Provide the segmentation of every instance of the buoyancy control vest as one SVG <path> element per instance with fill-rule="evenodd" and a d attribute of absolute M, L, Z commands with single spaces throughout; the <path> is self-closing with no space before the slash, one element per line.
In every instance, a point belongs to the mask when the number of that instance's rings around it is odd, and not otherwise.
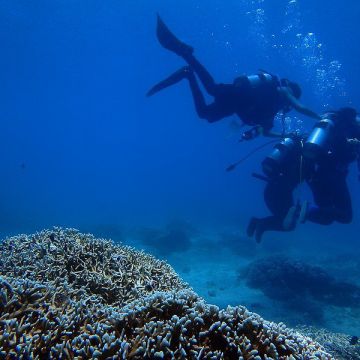
<path fill-rule="evenodd" d="M 273 125 L 273 121 L 276 114 L 285 108 L 279 91 L 278 90 L 281 85 L 280 79 L 276 76 L 264 71 L 259 71 L 259 73 L 254 75 L 245 76 L 235 81 L 235 85 L 240 84 L 238 85 L 244 84 L 244 89 L 246 93 L 246 105 L 241 107 L 238 111 L 238 114 L 246 124 L 253 125 L 260 125 L 269 130 Z"/>

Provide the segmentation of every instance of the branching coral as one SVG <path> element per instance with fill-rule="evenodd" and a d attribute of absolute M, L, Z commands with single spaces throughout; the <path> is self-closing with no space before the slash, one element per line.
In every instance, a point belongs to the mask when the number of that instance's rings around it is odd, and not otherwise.
<path fill-rule="evenodd" d="M 132 338 L 138 339 L 131 355 L 137 355 L 141 358 L 154 358 L 156 353 L 170 359 L 265 359 L 283 359 L 330 358 L 321 348 L 318 344 L 314 343 L 310 338 L 306 338 L 287 328 L 282 324 L 276 324 L 265 321 L 258 315 L 248 311 L 243 307 L 229 307 L 224 311 L 215 306 L 206 304 L 195 294 L 189 290 L 185 290 L 175 296 L 171 294 L 154 294 L 146 299 L 138 301 L 125 308 L 125 314 L 120 326 Z"/>
<path fill-rule="evenodd" d="M 52 232 L 45 231 L 30 237 L 24 236 L 8 239 L 1 244 L 0 255 L 0 358 L 49 359 L 243 359 L 249 360 L 272 359 L 332 359 L 318 343 L 280 324 L 270 323 L 243 307 L 229 307 L 225 310 L 220 310 L 215 306 L 207 304 L 184 283 L 178 277 L 169 265 L 128 247 L 118 246 L 109 241 L 95 239 L 89 235 L 84 235 L 72 230 L 56 229 Z M 151 284 L 147 289 L 147 282 Z"/>
<path fill-rule="evenodd" d="M 312 338 L 321 344 L 330 353 L 338 360 L 351 360 L 360 359 L 360 345 L 358 342 L 352 343 L 352 337 L 344 334 L 336 333 L 332 333 L 323 329 L 318 329 L 318 328 L 302 326 L 297 328 L 297 332 L 298 331 L 303 334 Z"/>
<path fill-rule="evenodd" d="M 0 275 L 10 276 L 48 283 L 55 287 L 61 286 L 72 299 L 77 300 L 92 296 L 104 304 L 122 306 L 142 296 L 158 291 L 180 290 L 188 287 L 167 263 L 130 247 L 115 245 L 112 241 L 101 239 L 96 239 L 91 235 L 84 235 L 73 229 L 62 229 L 56 228 L 52 231 L 43 231 L 32 236 L 19 236 L 7 239 L 0 246 Z"/>
<path fill-rule="evenodd" d="M 323 304 L 347 307 L 360 307 L 360 287 L 354 284 L 338 281 L 327 273 L 325 270 L 318 266 L 309 265 L 303 262 L 280 256 L 280 257 L 273 256 L 257 260 L 250 264 L 245 274 L 248 286 L 263 290 L 264 294 L 273 299 L 287 301 L 298 298 L 302 303 L 306 299 L 311 299 Z"/>

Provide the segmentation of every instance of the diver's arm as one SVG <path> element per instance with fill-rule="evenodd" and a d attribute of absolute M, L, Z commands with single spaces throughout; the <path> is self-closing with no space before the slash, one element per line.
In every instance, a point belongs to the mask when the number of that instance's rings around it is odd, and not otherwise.
<path fill-rule="evenodd" d="M 350 144 L 354 145 L 358 147 L 360 144 L 360 122 L 358 118 L 356 120 L 356 125 L 354 126 L 354 130 L 352 136 L 348 138 L 347 137 L 347 142 Z"/>
<path fill-rule="evenodd" d="M 347 141 L 347 143 L 352 145 L 359 146 L 360 144 L 360 140 L 356 138 L 348 138 Z"/>
<path fill-rule="evenodd" d="M 244 132 L 240 141 L 246 141 L 251 140 L 259 136 L 260 135 L 262 135 L 266 137 L 277 138 L 283 138 L 284 134 L 272 131 L 271 130 L 260 125 L 257 125 L 249 130 Z"/>
<path fill-rule="evenodd" d="M 260 135 L 262 135 L 266 137 L 281 138 L 283 134 L 273 132 L 269 129 L 265 128 L 261 125 L 257 125 L 243 133 L 240 141 L 246 141 L 251 140 L 259 136 Z"/>
<path fill-rule="evenodd" d="M 260 134 L 266 137 L 275 138 L 282 138 L 284 135 L 278 132 L 275 132 L 269 129 L 265 129 L 261 127 L 260 126 L 259 133 Z"/>
<path fill-rule="evenodd" d="M 275 132 L 269 129 L 265 129 L 261 127 L 261 128 L 258 133 L 266 137 L 277 138 L 298 138 L 300 134 L 299 133 L 298 131 L 286 132 L 281 132 L 283 133 L 277 132 Z"/>
<path fill-rule="evenodd" d="M 285 97 L 290 106 L 300 113 L 301 113 L 309 117 L 319 120 L 321 120 L 321 116 L 313 111 L 306 107 L 300 102 L 291 94 L 287 90 L 283 89 L 281 89 L 281 91 Z"/>

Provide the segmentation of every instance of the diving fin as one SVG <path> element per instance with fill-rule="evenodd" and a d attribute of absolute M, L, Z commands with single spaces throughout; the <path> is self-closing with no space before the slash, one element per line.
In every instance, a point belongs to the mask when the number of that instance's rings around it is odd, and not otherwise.
<path fill-rule="evenodd" d="M 149 97 L 162 90 L 177 83 L 183 79 L 188 78 L 192 70 L 188 66 L 184 66 L 175 72 L 165 79 L 161 81 L 155 85 L 147 92 L 146 96 Z"/>
<path fill-rule="evenodd" d="M 169 29 L 163 21 L 159 15 L 157 15 L 157 32 L 156 30 L 157 37 L 161 45 L 165 48 L 175 53 L 180 56 L 192 55 L 194 49 L 190 46 L 184 43 L 177 38 Z"/>

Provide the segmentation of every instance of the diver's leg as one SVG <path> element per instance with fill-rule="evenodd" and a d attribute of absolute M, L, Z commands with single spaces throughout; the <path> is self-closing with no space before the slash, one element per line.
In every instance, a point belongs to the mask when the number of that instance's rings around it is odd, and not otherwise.
<path fill-rule="evenodd" d="M 278 226 L 277 231 L 291 231 L 295 229 L 298 217 L 299 211 L 299 206 L 294 204 L 293 193 L 296 186 L 296 183 L 292 177 L 285 177 L 285 175 L 282 179 L 274 182 L 270 182 L 265 189 L 264 196 L 266 205 L 277 219 L 281 219 L 281 225 L 276 225 Z"/>
<path fill-rule="evenodd" d="M 205 99 L 198 84 L 194 74 L 191 67 L 185 66 L 174 73 L 154 86 L 147 92 L 147 96 L 151 96 L 164 89 L 175 84 L 184 79 L 188 79 L 193 98 L 195 107 L 197 113 L 200 118 L 205 119 L 209 122 L 214 122 L 219 120 L 226 116 L 232 115 L 227 108 L 223 108 L 220 101 L 215 102 L 209 105 L 206 104 Z"/>
<path fill-rule="evenodd" d="M 334 200 L 334 204 L 335 220 L 340 223 L 347 224 L 351 223 L 353 216 L 352 205 L 350 193 L 346 181 L 346 175 L 339 175 L 334 182 L 333 187 L 334 197 L 333 195 Z"/>
<path fill-rule="evenodd" d="M 230 107 L 226 106 L 220 101 L 215 100 L 212 104 L 208 105 L 206 104 L 204 96 L 201 91 L 198 83 L 193 72 L 189 72 L 188 77 L 189 83 L 193 98 L 195 107 L 197 113 L 200 118 L 205 119 L 210 123 L 215 122 L 233 114 L 233 110 Z"/>
<path fill-rule="evenodd" d="M 260 243 L 264 232 L 269 231 L 288 231 L 293 229 L 293 227 L 285 229 L 283 225 L 283 220 L 289 209 L 293 204 L 293 195 L 292 197 L 293 188 L 288 181 L 269 181 L 266 186 L 264 192 L 264 199 L 265 203 L 273 215 L 263 218 L 252 218 L 249 223 L 247 230 L 248 236 L 252 236 L 255 233 L 256 242 Z"/>
<path fill-rule="evenodd" d="M 293 195 L 294 185 L 290 181 L 290 179 L 284 179 L 281 181 L 270 181 L 266 186 L 264 192 L 264 199 L 266 205 L 273 215 L 280 218 L 284 218 L 287 214 L 289 210 L 294 204 Z"/>
<path fill-rule="evenodd" d="M 335 221 L 335 217 L 333 195 L 333 190 L 326 178 L 318 175 L 308 183 L 313 194 L 315 205 L 311 204 L 308 207 L 305 219 L 317 224 L 324 225 L 329 225 Z"/>
<path fill-rule="evenodd" d="M 283 227 L 283 219 L 276 216 L 269 216 L 264 218 L 256 219 L 256 225 L 254 229 L 255 237 L 257 243 L 260 243 L 262 239 L 263 234 L 267 231 L 285 231 Z"/>
<path fill-rule="evenodd" d="M 335 220 L 335 217 L 334 208 L 330 207 L 321 207 L 314 205 L 310 204 L 308 208 L 305 220 L 307 220 L 317 224 L 324 225 L 328 225 L 332 224 Z"/>
<path fill-rule="evenodd" d="M 246 232 L 248 237 L 252 237 L 254 235 L 259 219 L 260 218 L 252 217 L 249 222 L 247 228 Z"/>
<path fill-rule="evenodd" d="M 206 68 L 191 54 L 187 54 L 183 56 L 182 56 L 186 62 L 190 65 L 199 78 L 204 87 L 209 95 L 216 96 L 218 87 L 213 78 Z"/>

